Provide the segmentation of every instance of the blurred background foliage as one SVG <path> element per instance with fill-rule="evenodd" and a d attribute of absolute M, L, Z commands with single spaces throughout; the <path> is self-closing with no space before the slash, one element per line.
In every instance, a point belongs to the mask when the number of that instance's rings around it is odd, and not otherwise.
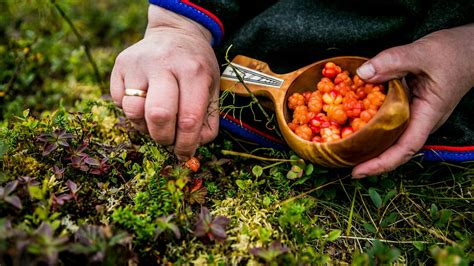
<path fill-rule="evenodd" d="M 88 94 L 101 95 L 94 86 L 100 85 L 103 91 L 107 89 L 108 77 L 116 56 L 120 51 L 141 39 L 146 26 L 147 10 L 147 1 L 100 1 L 87 0 L 47 1 L 43 0 L 27 1 L 6 0 L 0 2 L 0 62 L 0 120 L 7 119 L 19 114 L 28 106 L 34 114 L 57 107 L 61 99 L 66 106 L 72 106 L 75 101 L 88 96 Z M 102 80 L 99 84 L 90 62 L 85 54 L 84 43 L 90 47 L 92 57 L 97 65 Z M 62 9 L 72 22 L 83 39 L 81 43 L 66 20 L 61 16 L 55 5 Z"/>

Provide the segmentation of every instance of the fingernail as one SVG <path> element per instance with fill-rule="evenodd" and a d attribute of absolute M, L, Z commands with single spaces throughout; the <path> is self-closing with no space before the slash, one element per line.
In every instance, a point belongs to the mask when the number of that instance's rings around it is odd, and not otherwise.
<path fill-rule="evenodd" d="M 361 179 L 366 177 L 368 175 L 364 174 L 354 174 L 356 175 L 352 175 L 351 179 Z"/>
<path fill-rule="evenodd" d="M 368 79 L 372 78 L 375 74 L 375 70 L 372 64 L 370 63 L 366 63 L 357 69 L 357 75 L 363 79 Z"/>

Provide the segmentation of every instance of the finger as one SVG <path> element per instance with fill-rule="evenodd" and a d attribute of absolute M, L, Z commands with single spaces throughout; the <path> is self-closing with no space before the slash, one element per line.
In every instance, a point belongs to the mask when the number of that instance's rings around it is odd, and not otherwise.
<path fill-rule="evenodd" d="M 420 48 L 415 44 L 404 45 L 385 50 L 378 54 L 373 58 L 369 60 L 357 69 L 357 74 L 363 79 L 368 82 L 377 83 L 384 82 L 392 79 L 404 77 L 407 73 L 412 73 L 416 74 L 421 72 L 422 66 L 420 62 L 422 62 L 418 51 Z"/>
<path fill-rule="evenodd" d="M 189 76 L 186 75 L 187 71 L 184 71 L 179 80 L 180 91 L 177 128 L 175 144 L 175 153 L 180 160 L 185 160 L 194 155 L 194 153 L 200 141 L 201 130 L 209 101 L 209 89 L 213 80 L 205 75 Z"/>
<path fill-rule="evenodd" d="M 372 175 L 376 175 L 393 170 L 400 165 L 410 160 L 415 153 L 422 147 L 431 131 L 439 119 L 438 117 L 434 118 L 432 116 L 434 112 L 429 105 L 425 102 L 418 99 L 413 99 L 411 117 L 408 127 L 396 143 L 377 157 L 362 163 L 358 165 L 353 169 L 352 174 L 353 178 L 357 179 Z"/>
<path fill-rule="evenodd" d="M 215 139 L 218 133 L 219 121 L 219 110 L 218 99 L 219 89 L 217 85 L 213 90 L 213 95 L 211 98 L 206 114 L 201 132 L 200 140 L 200 144 L 205 144 Z"/>
<path fill-rule="evenodd" d="M 110 82 L 110 90 L 111 96 L 114 102 L 117 106 L 122 107 L 122 101 L 124 94 L 124 90 L 125 90 L 123 77 L 119 70 L 119 66 L 115 65 L 111 73 Z"/>
<path fill-rule="evenodd" d="M 178 103 L 179 91 L 178 84 L 175 77 L 170 72 L 162 72 L 149 80 L 149 87 L 147 97 L 145 104 L 145 118 L 150 136 L 158 143 L 162 145 L 172 145 L 175 139 L 176 119 L 177 121 Z"/>
<path fill-rule="evenodd" d="M 124 95 L 122 102 L 122 107 L 124 112 L 127 117 L 131 122 L 135 128 L 141 132 L 145 133 L 147 132 L 147 128 L 144 115 L 145 107 L 145 97 L 133 96 Z M 145 75 L 140 71 L 130 69 L 125 75 L 124 83 L 126 89 L 135 89 L 147 91 L 148 85 L 147 79 Z"/>

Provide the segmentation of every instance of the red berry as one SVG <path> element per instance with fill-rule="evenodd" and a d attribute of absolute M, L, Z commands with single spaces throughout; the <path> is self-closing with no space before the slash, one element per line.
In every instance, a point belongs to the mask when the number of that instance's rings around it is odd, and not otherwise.
<path fill-rule="evenodd" d="M 353 128 L 349 126 L 350 127 L 344 127 L 341 131 L 341 136 L 342 138 L 346 138 L 353 134 L 354 132 Z"/>
<path fill-rule="evenodd" d="M 333 78 L 342 71 L 341 68 L 332 62 L 328 62 L 327 64 L 326 62 L 324 69 L 323 68 L 322 73 L 325 77 L 332 78 Z"/>
<path fill-rule="evenodd" d="M 296 135 L 297 135 L 302 138 L 309 141 L 312 137 L 312 131 L 309 127 L 308 125 L 300 125 L 302 126 L 298 126 L 295 131 Z"/>
<path fill-rule="evenodd" d="M 198 171 L 200 167 L 200 163 L 198 159 L 196 157 L 192 157 L 192 158 L 187 161 L 186 160 L 185 166 L 191 170 L 191 171 L 196 172 Z"/>
<path fill-rule="evenodd" d="M 304 96 L 299 93 L 293 93 L 288 99 L 288 107 L 292 110 L 294 110 L 297 106 L 301 106 L 305 104 L 305 100 Z"/>

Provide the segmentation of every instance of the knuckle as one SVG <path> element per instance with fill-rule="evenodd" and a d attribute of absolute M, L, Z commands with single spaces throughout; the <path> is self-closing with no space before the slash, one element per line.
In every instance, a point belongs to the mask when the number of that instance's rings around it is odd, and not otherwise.
<path fill-rule="evenodd" d="M 393 66 L 399 66 L 403 64 L 404 53 L 403 50 L 405 49 L 396 48 L 395 48 L 381 52 L 381 56 L 387 64 L 389 64 Z"/>
<path fill-rule="evenodd" d="M 146 111 L 146 116 L 147 120 L 151 122 L 151 123 L 160 124 L 170 121 L 174 120 L 176 116 L 177 115 L 173 114 L 170 110 L 164 108 L 158 107 L 153 107 L 147 110 Z"/>
<path fill-rule="evenodd" d="M 203 62 L 202 64 L 200 60 L 191 60 L 187 62 L 183 65 L 183 67 L 185 72 L 192 75 L 201 74 L 204 72 L 205 68 Z"/>
<path fill-rule="evenodd" d="M 201 122 L 197 115 L 193 114 L 187 114 L 180 118 L 178 122 L 178 128 L 179 130 L 187 133 L 189 132 L 193 132 L 195 131 L 201 127 Z"/>

